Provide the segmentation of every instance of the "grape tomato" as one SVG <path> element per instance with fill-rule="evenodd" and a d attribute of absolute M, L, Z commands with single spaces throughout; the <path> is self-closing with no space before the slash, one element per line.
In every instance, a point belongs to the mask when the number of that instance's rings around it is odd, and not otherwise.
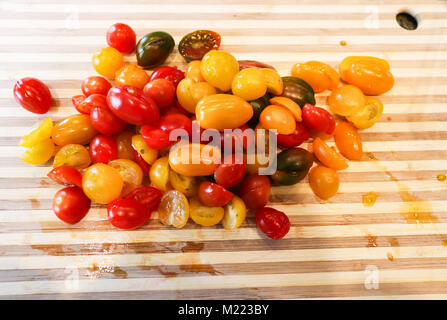
<path fill-rule="evenodd" d="M 108 29 L 106 38 L 109 46 L 114 48 L 123 53 L 129 53 L 133 51 L 135 47 L 136 43 L 136 35 L 133 29 L 129 26 L 125 24 L 121 23 L 116 23 Z"/>
<path fill-rule="evenodd" d="M 89 151 L 90 157 L 94 163 L 103 163 L 107 164 L 108 162 L 117 158 L 117 152 L 118 154 L 117 146 L 115 141 L 112 137 L 104 135 L 98 135 L 91 140 Z"/>
<path fill-rule="evenodd" d="M 49 88 L 41 81 L 35 78 L 26 77 L 19 80 L 15 83 L 13 90 L 14 97 L 17 102 L 25 109 L 31 112 L 38 114 L 44 114 L 48 112 L 52 104 L 52 97 Z"/>
<path fill-rule="evenodd" d="M 151 213 L 144 205 L 132 199 L 127 199 L 119 198 L 109 203 L 107 207 L 108 219 L 112 225 L 119 229 L 126 230 L 132 230 L 137 228 L 145 224 L 149 220 Z"/>
<path fill-rule="evenodd" d="M 147 209 L 151 213 L 157 209 L 161 201 L 162 196 L 162 192 L 156 188 L 149 186 L 142 186 L 135 189 L 129 193 L 126 197 L 128 199 L 132 199 L 144 205 Z"/>
<path fill-rule="evenodd" d="M 151 82 L 156 79 L 165 79 L 170 81 L 174 84 L 175 88 L 181 80 L 184 79 L 185 75 L 183 71 L 179 70 L 176 66 L 164 66 L 158 68 L 151 74 L 150 81 Z"/>
<path fill-rule="evenodd" d="M 258 209 L 255 215 L 256 224 L 258 228 L 270 238 L 276 240 L 282 239 L 290 230 L 290 222 L 288 217 L 282 212 L 278 210 L 268 207 Z"/>
<path fill-rule="evenodd" d="M 78 222 L 83 219 L 88 212 L 90 207 L 91 202 L 89 198 L 84 194 L 81 188 L 75 186 L 73 187 L 67 187 L 60 190 L 55 194 L 53 201 L 53 210 L 57 217 L 61 220 L 69 224 L 74 224 Z"/>
<path fill-rule="evenodd" d="M 82 83 L 81 88 L 83 93 L 85 97 L 87 97 L 93 94 L 99 94 L 105 96 L 106 96 L 110 88 L 112 87 L 109 81 L 103 77 L 99 76 L 90 76 L 85 79 Z"/>
<path fill-rule="evenodd" d="M 198 191 L 198 197 L 203 204 L 209 207 L 221 207 L 228 203 L 232 199 L 234 195 L 229 191 L 217 184 L 207 181 L 205 181 L 200 184 Z"/>
<path fill-rule="evenodd" d="M 201 60 L 205 54 L 214 49 L 215 50 L 219 49 L 221 41 L 221 36 L 217 33 L 213 31 L 207 30 L 197 30 L 184 36 L 181 40 L 178 47 L 179 52 L 185 59 L 188 62 L 192 60 Z"/>
<path fill-rule="evenodd" d="M 82 188 L 82 176 L 80 172 L 76 169 L 72 167 L 68 166 L 61 166 L 51 170 L 47 175 L 49 178 L 58 183 L 64 185 L 68 186 L 70 185 L 74 185 L 79 187 Z"/>
<path fill-rule="evenodd" d="M 335 128 L 335 120 L 333 116 L 325 109 L 308 104 L 306 104 L 302 110 L 302 115 L 304 124 L 310 129 L 329 134 L 332 134 Z"/>

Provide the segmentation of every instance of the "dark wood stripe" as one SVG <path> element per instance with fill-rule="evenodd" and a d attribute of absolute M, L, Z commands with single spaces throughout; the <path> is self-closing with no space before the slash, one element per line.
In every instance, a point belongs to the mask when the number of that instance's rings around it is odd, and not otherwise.
<path fill-rule="evenodd" d="M 321 237 L 309 238 L 283 239 L 280 241 L 274 241 L 266 238 L 250 240 L 225 240 L 190 242 L 181 241 L 161 242 L 123 243 L 100 243 L 80 244 L 58 245 L 0 245 L 0 256 L 72 256 L 93 255 L 138 254 L 167 253 L 196 252 L 266 251 L 271 250 L 294 250 L 317 249 L 346 248 L 362 248 L 371 247 L 371 237 L 367 235 L 360 237 L 353 237 L 319 238 Z M 428 235 L 378 236 L 374 238 L 374 244 L 378 247 L 405 247 L 442 246 L 447 239 L 447 235 L 443 234 L 432 234 Z"/>

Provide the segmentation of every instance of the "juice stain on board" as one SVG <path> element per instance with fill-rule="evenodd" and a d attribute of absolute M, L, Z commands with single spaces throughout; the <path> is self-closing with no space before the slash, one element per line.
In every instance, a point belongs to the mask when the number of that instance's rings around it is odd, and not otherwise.
<path fill-rule="evenodd" d="M 398 193 L 400 197 L 403 202 L 399 210 L 400 213 L 407 223 L 415 224 L 424 223 L 436 223 L 439 219 L 433 215 L 433 210 L 431 205 L 429 202 L 410 194 L 410 188 L 407 186 L 399 182 L 399 180 L 384 166 L 379 164 L 377 159 L 372 152 L 368 152 L 367 155 L 369 159 L 373 160 L 372 162 L 379 168 L 388 176 L 390 180 L 395 182 L 398 189 Z"/>

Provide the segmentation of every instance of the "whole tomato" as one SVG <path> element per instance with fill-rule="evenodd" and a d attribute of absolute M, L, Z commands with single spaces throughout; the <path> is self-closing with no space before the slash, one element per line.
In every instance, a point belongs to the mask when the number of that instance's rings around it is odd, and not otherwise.
<path fill-rule="evenodd" d="M 305 104 L 302 110 L 302 118 L 304 123 L 309 129 L 313 129 L 317 131 L 322 132 L 329 134 L 333 133 L 335 129 L 335 120 L 333 116 L 326 110 L 322 108 L 314 106 L 310 104 Z"/>
<path fill-rule="evenodd" d="M 224 188 L 230 188 L 238 184 L 244 178 L 246 170 L 246 166 L 243 160 L 243 158 L 238 155 L 234 154 L 229 154 L 224 157 L 222 162 L 217 168 L 214 173 L 214 178 L 217 184 L 221 185 Z"/>
<path fill-rule="evenodd" d="M 73 186 L 75 187 L 67 187 L 60 190 L 55 194 L 53 201 L 53 210 L 57 217 L 63 221 L 69 224 L 74 224 L 78 222 L 83 219 L 89 210 L 91 201 L 84 193 L 81 188 Z"/>
<path fill-rule="evenodd" d="M 112 112 L 120 119 L 128 123 L 138 125 L 151 125 L 157 123 L 159 116 L 158 106 L 156 104 L 151 98 L 145 95 L 141 89 L 128 86 L 115 86 L 109 90 L 107 97 L 107 103 Z"/>
<path fill-rule="evenodd" d="M 31 112 L 38 114 L 44 114 L 48 112 L 52 104 L 52 97 L 50 91 L 46 85 L 41 81 L 34 78 L 27 77 L 19 80 L 16 83 L 13 90 L 15 99 L 22 107 Z"/>
<path fill-rule="evenodd" d="M 148 210 L 146 206 L 139 202 L 135 200 L 128 198 L 120 198 L 114 200 L 108 204 L 107 208 L 108 214 L 108 219 L 113 226 L 120 229 L 127 230 L 131 230 L 137 228 L 141 226 L 148 221 L 150 217 L 152 212 Z"/>
<path fill-rule="evenodd" d="M 280 147 L 289 148 L 297 147 L 298 146 L 309 139 L 310 135 L 309 131 L 305 125 L 301 122 L 296 122 L 296 126 L 295 130 L 292 134 L 288 135 L 278 134 L 277 137 L 277 143 Z"/>
<path fill-rule="evenodd" d="M 107 103 L 106 96 L 101 94 L 91 94 L 91 95 L 87 97 L 83 100 L 76 106 L 75 106 L 78 112 L 85 114 L 90 114 L 93 107 L 102 107 L 107 108 Z"/>
<path fill-rule="evenodd" d="M 173 101 L 175 96 L 176 90 L 173 82 L 163 78 L 159 79 L 156 79 L 147 83 L 143 88 L 143 92 L 154 100 L 160 108 L 168 107 Z"/>
<path fill-rule="evenodd" d="M 117 153 L 118 153 L 116 141 L 112 137 L 104 135 L 98 135 L 91 140 L 89 152 L 90 152 L 90 157 L 94 163 L 103 163 L 107 164 L 108 162 L 117 158 Z"/>
<path fill-rule="evenodd" d="M 170 66 L 164 66 L 156 69 L 152 74 L 150 78 L 150 82 L 156 79 L 165 79 L 170 81 L 174 84 L 175 88 L 181 80 L 185 78 L 185 76 L 184 72 L 180 70 L 175 66 L 174 67 Z"/>
<path fill-rule="evenodd" d="M 121 23 L 116 23 L 109 28 L 107 32 L 107 42 L 109 46 L 114 48 L 123 53 L 127 53 L 132 52 L 135 47 L 136 43 L 136 35 L 133 29 L 129 26 L 125 24 Z"/>
<path fill-rule="evenodd" d="M 173 101 L 170 105 L 166 107 L 162 107 L 159 111 L 160 111 L 160 116 L 163 116 L 169 114 L 176 113 L 185 115 L 189 116 L 190 115 L 185 109 L 180 106 L 177 100 L 173 100 Z"/>
<path fill-rule="evenodd" d="M 268 207 L 264 207 L 264 208 L 257 210 L 255 217 L 257 227 L 269 237 L 275 240 L 281 239 L 289 232 L 290 228 L 290 222 L 287 216 L 282 212 L 278 210 Z"/>
<path fill-rule="evenodd" d="M 55 168 L 48 173 L 47 176 L 54 181 L 60 184 L 65 185 L 74 185 L 79 187 L 82 188 L 82 176 L 80 172 L 75 168 L 68 166 L 62 166 Z"/>
<path fill-rule="evenodd" d="M 110 88 L 112 87 L 108 80 L 103 77 L 99 76 L 90 76 L 83 81 L 81 87 L 83 94 L 87 97 L 93 94 L 100 94 L 104 96 L 106 96 Z"/>
<path fill-rule="evenodd" d="M 119 118 L 112 112 L 110 110 L 107 106 L 96 106 L 91 109 L 90 115 L 90 119 L 93 126 L 96 130 L 103 134 L 108 135 L 116 134 L 122 131 L 126 128 L 126 123 Z"/>
<path fill-rule="evenodd" d="M 132 199 L 146 206 L 147 210 L 151 213 L 157 209 L 160 203 L 162 195 L 162 192 L 156 188 L 151 186 L 143 186 L 135 189 L 126 196 L 126 199 Z"/>
<path fill-rule="evenodd" d="M 234 195 L 233 193 L 227 190 L 221 186 L 217 184 L 207 181 L 205 181 L 200 184 L 198 191 L 198 196 L 201 202 L 205 205 L 209 207 L 221 207 L 228 203 L 232 199 Z"/>
<path fill-rule="evenodd" d="M 81 144 L 83 145 L 89 143 L 92 138 L 98 133 L 91 123 L 89 115 L 83 114 L 76 114 L 67 117 L 55 124 L 52 129 L 51 137 L 54 143 L 57 145 L 63 146 L 69 144 Z"/>
<path fill-rule="evenodd" d="M 243 200 L 248 208 L 253 209 L 258 209 L 264 207 L 268 203 L 270 191 L 270 180 L 265 176 L 255 174 L 251 174 L 243 179 L 240 190 L 240 195 Z"/>
<path fill-rule="evenodd" d="M 174 114 L 176 113 L 163 116 L 160 120 L 157 127 L 155 126 L 143 126 L 141 129 L 141 134 L 144 140 L 149 147 L 157 150 L 165 148 L 175 143 L 178 139 L 170 139 L 170 135 L 173 130 L 178 129 L 183 131 L 178 133 L 184 134 L 191 137 L 192 129 L 192 122 L 187 116 L 180 114 Z"/>

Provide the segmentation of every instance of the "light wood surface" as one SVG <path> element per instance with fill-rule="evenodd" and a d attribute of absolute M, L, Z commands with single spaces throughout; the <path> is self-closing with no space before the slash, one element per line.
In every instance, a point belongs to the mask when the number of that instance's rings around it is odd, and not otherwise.
<path fill-rule="evenodd" d="M 0 0 L 0 298 L 10 299 L 77 298 L 152 299 L 235 298 L 248 299 L 345 298 L 368 299 L 446 299 L 447 292 L 447 183 L 436 179 L 438 174 L 447 174 L 447 6 L 445 1 L 290 0 L 270 1 L 166 0 L 162 1 L 138 0 L 57 1 Z M 220 227 L 202 228 L 190 222 L 184 229 L 178 230 L 161 225 L 155 216 L 143 228 L 127 232 L 116 230 L 108 223 L 105 208 L 95 205 L 80 224 L 69 226 L 59 221 L 51 210 L 52 196 L 60 188 L 45 177 L 51 166 L 30 166 L 18 160 L 22 151 L 17 142 L 37 120 L 44 118 L 27 112 L 14 102 L 11 89 L 17 79 L 27 76 L 37 77 L 48 84 L 57 102 L 49 114 L 55 121 L 76 112 L 71 103 L 71 96 L 81 93 L 80 84 L 85 77 L 95 74 L 90 62 L 93 51 L 106 45 L 105 34 L 108 27 L 115 22 L 123 22 L 133 26 L 139 38 L 150 31 L 163 30 L 172 34 L 177 43 L 183 35 L 197 29 L 212 29 L 222 34 L 222 49 L 230 51 L 239 59 L 255 59 L 274 65 L 282 75 L 288 75 L 293 64 L 300 61 L 319 60 L 336 66 L 347 55 L 373 55 L 389 61 L 396 80 L 394 88 L 380 99 L 384 102 L 384 115 L 375 126 L 361 132 L 365 152 L 364 161 L 351 162 L 348 169 L 340 173 L 341 184 L 339 193 L 327 202 L 316 199 L 305 180 L 293 187 L 273 188 L 270 205 L 286 212 L 292 222 L 290 233 L 281 241 L 269 240 L 258 232 L 251 214 L 240 229 L 230 232 Z M 401 29 L 395 21 L 395 14 L 406 8 L 418 14 L 420 25 L 414 32 Z M 377 202 L 371 208 L 362 205 L 362 195 L 371 191 L 378 193 Z M 176 51 L 166 62 L 184 68 L 183 58 Z M 326 92 L 318 95 L 317 105 L 325 106 Z M 126 61 L 135 61 L 135 55 L 128 55 Z"/>

